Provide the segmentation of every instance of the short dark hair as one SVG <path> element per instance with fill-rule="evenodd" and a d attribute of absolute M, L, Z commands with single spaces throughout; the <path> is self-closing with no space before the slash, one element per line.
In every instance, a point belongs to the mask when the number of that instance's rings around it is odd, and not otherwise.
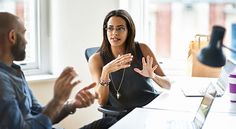
<path fill-rule="evenodd" d="M 134 40 L 135 36 L 135 26 L 133 21 L 130 15 L 127 11 L 120 9 L 118 10 L 113 10 L 107 14 L 104 20 L 103 25 L 103 39 L 102 44 L 99 51 L 104 55 L 104 54 L 110 58 L 114 57 L 113 56 L 111 49 L 111 47 L 107 37 L 107 33 L 106 29 L 107 27 L 107 23 L 111 17 L 116 16 L 116 17 L 120 17 L 125 20 L 128 31 L 128 35 L 126 40 L 125 43 L 126 44 L 125 47 L 126 47 L 125 50 L 126 53 L 131 52 L 135 52 L 135 44 Z M 137 55 L 134 53 L 133 53 L 133 54 Z"/>
<path fill-rule="evenodd" d="M 10 31 L 11 30 L 15 28 L 17 28 L 18 22 L 18 17 L 10 13 L 6 12 L 0 12 L 0 38 L 2 41 L 5 37 Z"/>

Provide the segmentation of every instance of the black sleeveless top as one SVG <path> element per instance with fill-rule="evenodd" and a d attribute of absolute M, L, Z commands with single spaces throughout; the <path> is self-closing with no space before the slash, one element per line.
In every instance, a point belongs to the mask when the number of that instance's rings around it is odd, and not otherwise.
<path fill-rule="evenodd" d="M 150 78 L 145 77 L 134 71 L 134 68 L 137 68 L 142 69 L 142 59 L 143 55 L 139 45 L 140 44 L 136 43 L 136 57 L 137 55 L 136 61 L 132 61 L 131 66 L 131 67 L 125 69 L 124 78 L 123 77 L 123 82 L 118 92 L 119 92 L 120 96 L 118 100 L 117 97 L 117 91 L 116 91 L 119 87 L 122 77 L 124 69 L 114 72 L 110 74 L 110 79 L 112 79 L 109 85 L 109 90 L 110 90 L 109 94 L 109 98 L 108 100 L 111 105 L 118 108 L 123 109 L 131 110 L 135 108 L 136 107 L 141 107 L 147 104 L 153 100 L 154 98 L 158 96 L 157 92 L 153 87 Z M 105 65 L 115 58 L 109 60 L 107 56 L 101 54 L 104 64 Z M 114 88 L 115 86 L 116 90 Z M 114 83 L 115 85 L 112 84 Z"/>

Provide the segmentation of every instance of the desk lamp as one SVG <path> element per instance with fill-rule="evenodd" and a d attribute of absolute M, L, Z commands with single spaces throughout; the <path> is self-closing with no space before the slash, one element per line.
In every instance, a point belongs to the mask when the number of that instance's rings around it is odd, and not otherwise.
<path fill-rule="evenodd" d="M 236 50 L 234 50 L 228 47 L 223 44 L 223 40 L 225 32 L 225 28 L 220 26 L 215 25 L 213 27 L 210 39 L 209 45 L 202 49 L 198 55 L 198 57 L 197 57 L 200 62 L 206 65 L 213 67 L 221 67 L 225 65 L 226 59 L 224 53 L 223 55 L 222 47 L 224 47 L 233 52 L 236 53 Z"/>

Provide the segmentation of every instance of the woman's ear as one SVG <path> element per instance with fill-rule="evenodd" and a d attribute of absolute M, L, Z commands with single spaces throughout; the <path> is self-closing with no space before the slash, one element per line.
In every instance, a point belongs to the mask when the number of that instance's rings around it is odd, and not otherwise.
<path fill-rule="evenodd" d="M 16 33 L 16 32 L 13 28 L 8 34 L 8 39 L 10 42 L 10 44 L 11 42 L 13 46 L 14 45 L 16 41 L 17 38 Z"/>

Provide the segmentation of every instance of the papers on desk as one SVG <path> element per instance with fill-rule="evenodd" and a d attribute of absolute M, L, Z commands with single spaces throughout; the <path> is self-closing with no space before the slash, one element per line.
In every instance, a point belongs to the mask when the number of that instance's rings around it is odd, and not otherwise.
<path fill-rule="evenodd" d="M 166 92 L 161 93 L 158 97 L 151 102 L 142 108 L 164 109 L 166 110 L 183 111 L 196 111 L 198 109 L 198 105 L 200 104 L 202 97 L 190 97 L 192 98 L 186 97 L 184 96 L 180 90 L 179 92 L 181 93 L 177 93 L 169 91 L 164 91 Z M 177 94 L 179 95 L 176 95 Z"/>

